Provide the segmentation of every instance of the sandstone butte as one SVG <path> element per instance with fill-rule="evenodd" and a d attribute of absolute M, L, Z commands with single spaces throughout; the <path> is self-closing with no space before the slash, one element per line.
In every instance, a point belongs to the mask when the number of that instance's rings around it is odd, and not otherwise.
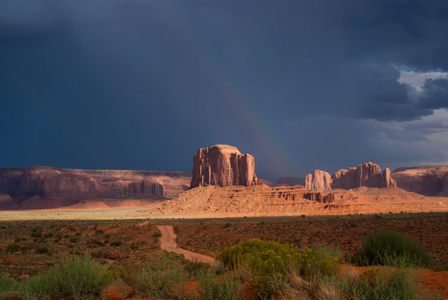
<path fill-rule="evenodd" d="M 120 206 L 131 199 L 158 200 L 176 196 L 188 188 L 191 177 L 190 173 L 173 172 L 138 171 L 118 170 L 92 170 L 64 169 L 48 167 L 31 167 L 27 168 L 0 168 L 0 209 L 45 209 L 71 206 L 86 200 L 95 200 L 100 199 L 112 205 Z M 138 201 L 130 206 L 144 204 L 145 201 Z"/>
<path fill-rule="evenodd" d="M 214 146 L 198 149 L 197 153 L 193 158 L 193 173 L 191 183 L 191 188 L 200 186 L 215 185 L 223 187 L 225 186 L 240 185 L 246 186 L 261 185 L 262 181 L 258 179 L 255 173 L 255 161 L 253 156 L 249 154 L 242 154 L 236 147 L 227 145 L 214 145 Z"/>
<path fill-rule="evenodd" d="M 371 163 L 366 163 L 357 167 L 338 171 L 333 179 L 327 172 L 317 170 L 312 175 L 307 177 L 308 189 L 302 186 L 283 186 L 271 187 L 264 184 L 256 177 L 254 171 L 255 163 L 253 157 L 247 154 L 243 156 L 235 147 L 220 145 L 199 149 L 194 158 L 192 188 L 184 192 L 178 196 L 144 212 L 157 215 L 178 214 L 187 217 L 265 216 L 274 215 L 296 215 L 304 214 L 311 215 L 369 213 L 437 211 L 448 211 L 448 199 L 442 198 L 427 198 L 421 195 L 405 191 L 395 186 L 395 181 L 391 179 L 389 168 L 382 172 L 378 165 Z M 323 192 L 331 188 L 331 182 L 336 180 L 339 188 L 330 192 Z M 309 187 L 322 188 L 324 191 L 310 191 Z M 241 159 L 246 159 L 249 163 L 240 163 Z M 342 187 L 352 190 L 343 190 Z"/>
<path fill-rule="evenodd" d="M 311 174 L 307 174 L 305 182 L 305 187 L 310 190 L 317 191 L 325 191 L 338 188 L 345 189 L 351 189 L 361 187 L 375 187 L 379 188 L 383 187 L 396 186 L 396 181 L 392 179 L 390 170 L 387 168 L 382 172 L 378 164 L 367 162 L 356 167 L 345 169 L 340 169 L 332 175 L 324 171 L 316 170 Z"/>

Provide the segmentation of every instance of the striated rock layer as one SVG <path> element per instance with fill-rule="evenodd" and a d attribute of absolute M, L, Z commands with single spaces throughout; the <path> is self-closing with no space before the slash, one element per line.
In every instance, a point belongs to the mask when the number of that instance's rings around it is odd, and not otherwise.
<path fill-rule="evenodd" d="M 393 171 L 391 175 L 393 179 L 397 181 L 397 186 L 407 191 L 413 192 L 425 195 L 448 197 L 448 166 L 444 165 L 439 166 L 425 166 L 419 167 L 399 168 Z"/>
<path fill-rule="evenodd" d="M 47 167 L 31 167 L 27 168 L 0 168 L 0 200 L 0 209 L 23 209 L 54 208 L 76 204 L 80 201 L 87 199 L 114 198 L 127 198 L 162 199 L 176 196 L 188 188 L 188 184 L 191 179 L 191 175 L 187 173 L 175 172 L 136 171 L 118 170 L 88 170 L 66 169 Z"/>
<path fill-rule="evenodd" d="M 427 197 L 417 194 L 407 192 L 396 187 L 380 188 L 371 188 L 363 187 L 350 190 L 336 190 L 329 193 L 311 192 L 302 186 L 286 187 L 269 187 L 264 185 L 247 187 L 243 186 L 230 186 L 226 187 L 212 186 L 201 186 L 186 191 L 177 197 L 160 204 L 153 208 L 142 213 L 149 213 L 159 215 L 167 214 L 188 217 L 264 216 L 293 215 L 333 215 L 337 214 L 407 212 L 438 211 L 448 211 L 448 199 L 444 198 Z"/>
<path fill-rule="evenodd" d="M 249 186 L 262 184 L 262 181 L 255 176 L 255 161 L 253 156 L 249 154 L 241 154 L 239 150 L 235 147 L 227 145 L 215 145 L 213 146 L 199 149 L 197 153 L 193 158 L 193 174 L 191 182 L 191 188 L 210 185 L 217 185 L 222 187 L 227 186 L 238 185 Z"/>

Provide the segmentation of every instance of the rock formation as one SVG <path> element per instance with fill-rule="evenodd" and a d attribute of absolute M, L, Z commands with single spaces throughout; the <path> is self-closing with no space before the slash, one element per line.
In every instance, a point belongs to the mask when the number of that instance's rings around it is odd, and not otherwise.
<path fill-rule="evenodd" d="M 227 145 L 216 145 L 206 148 L 200 148 L 197 153 L 193 158 L 193 174 L 191 182 L 191 188 L 209 185 L 217 185 L 222 187 L 227 186 L 238 185 L 249 186 L 262 184 L 261 180 L 257 178 L 254 171 L 255 167 L 254 157 L 249 154 L 241 154 L 239 150 L 235 147 Z"/>
<path fill-rule="evenodd" d="M 163 202 L 151 208 L 143 213 L 162 214 L 181 214 L 177 217 L 197 217 L 197 216 L 214 218 L 219 217 L 268 216 L 318 215 L 390 213 L 433 211 L 446 211 L 448 206 L 448 198 L 425 197 L 421 195 L 407 192 L 397 187 L 379 188 L 360 187 L 355 189 L 347 190 L 337 189 L 327 194 L 309 191 L 302 186 L 295 186 L 269 187 L 265 185 L 257 185 L 249 187 L 237 186 L 222 187 L 214 185 L 200 186 L 186 191 L 174 199 Z"/>
<path fill-rule="evenodd" d="M 331 189 L 331 184 L 332 180 L 330 174 L 324 171 L 318 170 L 317 169 L 312 173 L 314 174 L 308 174 L 305 179 L 305 188 L 309 190 L 316 191 L 326 191 Z"/>
<path fill-rule="evenodd" d="M 317 193 L 312 193 L 312 192 L 304 195 L 303 198 L 321 203 L 329 203 L 334 201 L 335 199 L 334 194 L 332 193 L 330 193 L 324 196 L 323 194 L 319 192 Z"/>
<path fill-rule="evenodd" d="M 375 164 L 371 163 L 364 163 L 355 168 L 341 169 L 336 172 L 332 175 L 333 182 L 332 187 L 335 188 L 350 189 L 363 186 L 375 187 L 379 187 L 381 183 L 381 170 L 379 166 Z"/>
<path fill-rule="evenodd" d="M 327 172 L 316 170 L 311 174 L 307 174 L 305 182 L 305 187 L 310 190 L 317 191 L 324 191 L 337 188 L 346 189 L 351 189 L 359 187 L 383 187 L 396 186 L 396 181 L 392 179 L 390 170 L 387 167 L 382 173 L 380 167 L 376 164 L 368 162 L 355 167 L 345 169 L 341 169 L 334 173 L 331 177 Z"/>
<path fill-rule="evenodd" d="M 10 201 L 0 201 L 0 209 L 17 209 L 26 208 L 27 203 L 32 203 L 32 208 L 53 208 L 75 204 L 82 200 L 87 199 L 116 198 L 116 199 L 129 198 L 160 199 L 176 196 L 188 188 L 191 177 L 189 173 L 173 172 L 135 171 L 117 170 L 85 170 L 65 169 L 46 167 L 31 167 L 29 168 L 0 168 L 0 195 L 7 195 L 2 197 Z"/>
<path fill-rule="evenodd" d="M 420 167 L 398 168 L 391 173 L 391 177 L 397 182 L 397 186 L 407 191 L 418 193 L 423 195 L 438 196 L 448 197 L 448 166 L 424 166 Z"/>

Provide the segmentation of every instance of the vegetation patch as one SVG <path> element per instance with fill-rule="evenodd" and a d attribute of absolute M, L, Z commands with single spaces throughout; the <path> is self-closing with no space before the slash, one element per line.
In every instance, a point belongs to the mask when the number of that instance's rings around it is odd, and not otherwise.
<path fill-rule="evenodd" d="M 390 231 L 382 231 L 369 236 L 363 240 L 361 249 L 353 258 L 353 262 L 359 265 L 384 265 L 400 267 L 426 267 L 430 265 L 432 261 L 432 257 L 424 248 L 413 241 L 412 239 L 405 235 L 398 232 Z"/>
<path fill-rule="evenodd" d="M 266 242 L 259 239 L 251 239 L 239 245 L 229 247 L 223 250 L 217 257 L 228 269 L 233 270 L 240 268 L 248 268 L 253 275 L 251 285 L 257 289 L 257 293 L 260 298 L 268 299 L 279 293 L 285 289 L 284 281 L 290 276 L 297 276 L 311 281 L 321 277 L 335 274 L 338 269 L 338 260 L 320 251 L 313 250 L 308 248 L 302 249 L 286 244 L 282 244 L 272 241 Z"/>

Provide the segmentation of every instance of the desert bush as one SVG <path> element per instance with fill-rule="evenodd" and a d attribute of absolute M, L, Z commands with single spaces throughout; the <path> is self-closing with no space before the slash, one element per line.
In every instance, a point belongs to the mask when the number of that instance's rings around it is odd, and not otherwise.
<path fill-rule="evenodd" d="M 99 250 L 95 250 L 91 252 L 91 257 L 94 258 L 103 258 L 104 254 L 104 251 L 100 249 Z"/>
<path fill-rule="evenodd" d="M 351 283 L 345 280 L 341 286 L 341 298 L 346 299 L 370 300 L 371 299 L 401 299 L 405 300 L 430 299 L 438 299 L 437 295 L 432 295 L 428 292 L 419 289 L 419 284 L 417 284 L 415 274 L 409 270 L 400 269 L 396 270 L 392 269 L 381 269 L 377 270 L 368 270 L 355 281 Z"/>
<path fill-rule="evenodd" d="M 240 283 L 237 277 L 231 272 L 229 272 L 223 275 L 218 277 L 216 270 L 213 268 L 208 268 L 206 269 L 202 269 L 198 274 L 197 278 L 200 285 L 200 288 L 198 292 L 197 299 L 208 300 L 216 300 L 214 299 L 225 300 L 240 299 Z"/>
<path fill-rule="evenodd" d="M 122 242 L 120 241 L 114 241 L 110 242 L 110 245 L 116 247 L 118 247 L 122 245 Z"/>
<path fill-rule="evenodd" d="M 208 269 L 209 267 L 209 265 L 205 263 L 201 262 L 193 261 L 186 261 L 183 269 L 187 276 L 187 277 L 191 278 L 195 278 L 200 272 Z"/>
<path fill-rule="evenodd" d="M 232 246 L 225 249 L 217 256 L 218 260 L 222 261 L 229 270 L 234 270 L 240 268 L 247 268 L 251 270 L 253 277 L 251 284 L 257 289 L 257 293 L 260 298 L 268 299 L 279 293 L 286 287 L 285 283 L 289 274 L 293 274 L 307 280 L 314 280 L 319 277 L 334 274 L 338 269 L 338 260 L 320 251 L 312 250 L 308 248 L 302 249 L 293 246 L 272 241 L 268 242 L 261 241 L 260 239 L 251 239 L 239 245 Z"/>
<path fill-rule="evenodd" d="M 160 238 L 162 236 L 161 232 L 157 231 L 155 231 L 152 235 L 152 237 L 156 238 Z"/>
<path fill-rule="evenodd" d="M 353 263 L 360 265 L 386 265 L 400 267 L 420 267 L 429 266 L 432 261 L 432 257 L 422 246 L 417 244 L 409 237 L 398 232 L 390 231 L 383 231 L 369 236 L 363 240 L 361 249 L 353 258 Z"/>
<path fill-rule="evenodd" d="M 11 279 L 7 279 L 3 278 L 0 275 L 0 292 L 13 291 L 18 291 L 20 288 L 19 282 L 18 282 L 15 280 Z M 0 299 L 3 299 L 1 293 L 0 295 Z"/>
<path fill-rule="evenodd" d="M 111 273 L 106 270 L 104 266 L 97 265 L 91 261 L 88 257 L 80 257 L 76 256 L 71 258 L 64 258 L 61 264 L 54 266 L 46 273 L 30 278 L 24 283 L 22 287 L 28 298 L 33 299 L 59 299 L 67 297 L 71 299 L 83 299 L 100 295 L 102 290 L 111 280 Z"/>
<path fill-rule="evenodd" d="M 179 289 L 185 279 L 186 279 L 179 264 L 170 260 L 168 256 L 164 254 L 158 259 L 148 263 L 142 268 L 134 264 L 122 265 L 118 270 L 120 277 L 126 284 L 130 286 L 136 295 L 143 296 L 148 296 L 156 298 L 166 298 L 173 297 L 179 294 Z"/>
<path fill-rule="evenodd" d="M 42 246 L 44 247 L 39 247 L 35 249 L 35 253 L 38 254 L 49 254 L 50 252 L 48 248 L 49 247 Z"/>
<path fill-rule="evenodd" d="M 17 244 L 10 244 L 6 246 L 5 250 L 7 254 L 14 253 L 20 250 L 20 246 Z"/>
<path fill-rule="evenodd" d="M 43 235 L 42 231 L 35 230 L 37 231 L 32 231 L 31 236 L 31 237 L 36 238 L 41 238 Z"/>

